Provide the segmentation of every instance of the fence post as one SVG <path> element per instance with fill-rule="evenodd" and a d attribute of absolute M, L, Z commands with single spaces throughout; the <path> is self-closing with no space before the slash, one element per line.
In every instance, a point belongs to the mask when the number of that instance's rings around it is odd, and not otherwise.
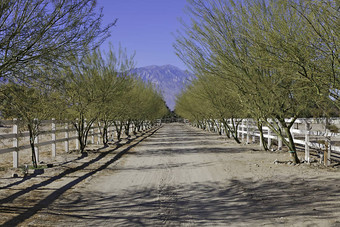
<path fill-rule="evenodd" d="M 35 145 L 34 150 L 35 151 L 36 161 L 38 165 L 40 161 L 39 160 L 39 136 L 38 134 L 35 138 L 35 143 L 34 141 Z M 38 119 L 34 119 L 34 123 L 38 124 Z"/>
<path fill-rule="evenodd" d="M 278 141 L 278 150 L 282 150 L 283 146 L 283 141 L 282 137 L 278 135 L 277 137 Z M 281 129 L 282 127 L 282 125 L 279 121 L 278 126 L 279 128 L 277 129 Z"/>
<path fill-rule="evenodd" d="M 256 141 L 256 137 L 255 133 L 256 133 L 255 121 L 252 119 L 250 120 L 252 129 L 251 131 L 252 137 L 252 143 L 255 143 Z"/>
<path fill-rule="evenodd" d="M 125 128 L 123 124 L 121 131 L 121 135 L 124 135 L 125 133 Z M 120 123 L 121 123 L 121 122 L 120 121 Z"/>
<path fill-rule="evenodd" d="M 55 158 L 56 156 L 56 129 L 55 118 L 52 118 L 52 122 L 51 129 L 52 130 L 51 134 L 51 138 L 53 143 L 52 144 L 52 158 Z"/>
<path fill-rule="evenodd" d="M 245 130 L 244 119 L 242 119 L 241 122 L 241 128 L 240 126 L 241 130 L 241 140 L 244 141 L 245 135 Z"/>
<path fill-rule="evenodd" d="M 295 140 L 293 130 L 293 126 L 290 130 L 292 138 L 293 138 L 293 142 Z"/>
<path fill-rule="evenodd" d="M 110 133 L 111 137 L 111 141 L 114 141 L 114 137 L 115 127 L 113 126 L 111 126 L 111 135 Z"/>
<path fill-rule="evenodd" d="M 19 147 L 18 130 L 18 121 L 15 117 L 13 120 L 12 132 L 16 135 L 15 136 L 13 139 L 13 147 L 16 149 L 13 152 L 13 168 L 18 168 L 19 160 L 19 152 L 18 147 Z"/>
<path fill-rule="evenodd" d="M 310 160 L 310 152 L 309 148 L 310 136 L 310 123 L 308 122 L 306 122 L 305 127 L 306 132 L 305 135 L 305 159 L 309 164 Z"/>
<path fill-rule="evenodd" d="M 98 124 L 98 130 L 97 143 L 99 146 L 101 139 L 101 132 L 100 128 L 101 126 L 99 121 Z"/>
<path fill-rule="evenodd" d="M 236 128 L 237 128 L 237 137 L 240 138 L 241 137 L 240 132 L 240 124 L 238 124 Z"/>
<path fill-rule="evenodd" d="M 271 130 L 268 126 L 268 144 L 267 145 L 269 150 L 271 147 Z"/>
<path fill-rule="evenodd" d="M 118 132 L 116 128 L 115 131 L 113 133 L 113 140 L 115 136 L 117 139 L 118 137 Z"/>
<path fill-rule="evenodd" d="M 134 123 L 132 122 L 129 128 L 129 135 L 131 135 L 133 131 L 134 125 Z"/>
<path fill-rule="evenodd" d="M 247 117 L 246 122 L 246 134 L 247 132 L 246 137 L 246 143 L 249 144 L 250 144 L 250 135 L 249 124 L 249 120 Z"/>
<path fill-rule="evenodd" d="M 229 126 L 230 127 L 231 127 L 232 121 L 230 118 L 228 121 L 227 119 L 227 122 Z M 229 133 L 229 137 L 232 138 L 232 131 L 230 130 L 227 132 Z M 228 123 L 229 122 L 231 123 Z"/>
<path fill-rule="evenodd" d="M 282 138 L 279 136 L 278 137 L 278 150 L 282 150 L 283 144 Z"/>
<path fill-rule="evenodd" d="M 327 153 L 327 162 L 325 162 L 326 166 L 330 166 L 331 162 L 331 138 L 329 137 L 327 137 L 328 150 Z"/>
<path fill-rule="evenodd" d="M 94 125 L 92 123 L 91 130 L 91 144 L 92 144 L 96 143 L 94 141 L 94 128 L 93 130 Z"/>
<path fill-rule="evenodd" d="M 78 150 L 79 150 L 79 146 L 78 133 L 78 132 L 76 127 L 75 134 L 75 138 L 76 136 L 75 143 L 75 149 Z M 76 122 L 77 123 L 75 123 L 77 127 L 79 127 L 78 123 L 79 119 L 77 117 Z"/>
<path fill-rule="evenodd" d="M 65 152 L 68 153 L 69 151 L 69 129 L 67 120 L 65 123 L 65 140 L 66 138 L 65 143 Z"/>

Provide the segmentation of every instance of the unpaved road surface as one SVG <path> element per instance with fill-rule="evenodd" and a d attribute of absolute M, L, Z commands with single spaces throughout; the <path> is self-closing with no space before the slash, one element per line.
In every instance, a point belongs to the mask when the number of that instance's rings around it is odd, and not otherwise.
<path fill-rule="evenodd" d="M 230 140 L 180 124 L 167 124 L 147 137 L 140 137 L 130 144 L 96 158 L 88 157 L 77 161 L 78 165 L 68 172 L 60 172 L 54 177 L 47 172 L 24 183 L 14 183 L 2 187 L 0 196 L 0 224 L 26 226 L 340 226 L 340 169 L 328 169 L 306 164 L 295 166 L 283 164 L 273 164 L 274 160 L 289 160 L 289 155 L 283 152 L 262 152 L 256 145 L 239 145 Z M 28 183 L 35 180 L 36 184 Z"/>

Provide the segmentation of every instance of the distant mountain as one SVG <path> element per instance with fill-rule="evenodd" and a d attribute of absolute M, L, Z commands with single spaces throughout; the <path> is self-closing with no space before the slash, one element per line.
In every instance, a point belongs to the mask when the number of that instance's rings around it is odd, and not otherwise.
<path fill-rule="evenodd" d="M 149 66 L 137 68 L 133 71 L 144 81 L 149 81 L 155 85 L 162 93 L 165 101 L 168 106 L 171 110 L 174 110 L 176 99 L 176 95 L 180 93 L 185 86 L 189 83 L 194 76 L 188 72 L 171 65 L 158 66 L 152 65 L 154 66 Z"/>

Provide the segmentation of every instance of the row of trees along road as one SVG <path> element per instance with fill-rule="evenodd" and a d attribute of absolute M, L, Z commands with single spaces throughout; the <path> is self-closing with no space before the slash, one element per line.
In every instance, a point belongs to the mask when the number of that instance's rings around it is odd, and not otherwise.
<path fill-rule="evenodd" d="M 67 120 L 77 129 L 80 151 L 84 152 L 87 142 L 87 135 L 94 122 L 101 124 L 101 130 L 104 145 L 108 145 L 107 128 L 116 125 L 119 140 L 123 127 L 129 128 L 134 122 L 134 132 L 140 130 L 141 124 L 145 121 L 151 122 L 167 113 L 166 105 L 158 91 L 150 84 L 145 83 L 130 72 L 134 67 L 133 56 L 128 56 L 126 50 L 120 47 L 116 53 L 111 46 L 108 53 L 102 54 L 98 47 L 109 35 L 109 30 L 117 21 L 104 27 L 101 24 L 103 14 L 95 8 L 96 0 L 62 1 L 46 1 L 20 0 L 1 2 L 0 15 L 0 109 L 3 118 L 19 118 L 23 129 L 29 131 L 33 166 L 37 167 L 34 149 L 35 139 L 41 132 L 41 120 L 54 118 L 63 121 Z"/>
<path fill-rule="evenodd" d="M 196 78 L 193 82 L 177 99 L 176 112 L 180 115 L 200 124 L 206 119 L 218 119 L 224 123 L 226 118 L 237 119 L 248 117 L 254 118 L 260 131 L 265 124 L 282 139 L 292 153 L 294 162 L 299 163 L 290 129 L 297 117 L 314 117 L 334 115 L 338 115 L 339 101 L 339 70 L 340 8 L 339 1 L 307 0 L 271 0 L 267 1 L 253 0 L 236 1 L 220 0 L 189 0 L 187 11 L 191 18 L 191 23 L 183 25 L 183 30 L 179 31 L 174 46 L 179 57 L 195 72 Z M 224 124 L 238 143 L 236 127 L 239 122 L 235 119 L 231 127 Z M 285 122 L 285 118 L 291 118 L 291 122 Z M 263 143 L 264 149 L 268 149 L 267 144 Z"/>

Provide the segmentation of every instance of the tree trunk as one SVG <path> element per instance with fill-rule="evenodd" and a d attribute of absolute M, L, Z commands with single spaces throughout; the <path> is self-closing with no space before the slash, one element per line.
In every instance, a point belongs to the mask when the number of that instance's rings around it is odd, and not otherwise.
<path fill-rule="evenodd" d="M 80 147 L 80 149 L 79 147 L 81 153 L 84 153 L 85 149 L 87 145 L 87 139 L 89 131 L 92 125 L 95 121 L 97 119 L 91 119 L 85 127 L 85 120 L 83 116 L 81 116 L 74 125 L 78 133 L 78 139 Z"/>
<path fill-rule="evenodd" d="M 235 126 L 235 123 L 235 122 L 233 118 L 230 120 L 232 121 L 232 125 L 233 129 L 231 130 L 232 136 L 237 143 L 240 144 L 241 144 L 241 142 L 238 137 L 238 127 L 239 123 L 238 121 Z"/>
<path fill-rule="evenodd" d="M 85 149 L 86 145 L 86 141 L 84 139 L 85 122 L 85 120 L 81 117 L 79 121 L 78 122 L 78 127 L 76 128 L 78 132 L 78 139 L 80 147 L 79 146 L 80 152 L 81 153 L 83 153 Z"/>
<path fill-rule="evenodd" d="M 287 124 L 283 118 L 276 118 L 279 122 L 282 125 L 280 126 L 276 126 L 283 129 L 285 135 L 284 136 L 281 129 L 275 129 L 275 127 L 271 126 L 272 130 L 279 136 L 281 137 L 282 141 L 289 149 L 290 154 L 293 159 L 293 163 L 297 164 L 301 162 L 300 161 L 298 157 L 296 152 L 296 148 L 293 137 L 290 131 L 290 130 L 294 123 L 296 119 L 296 118 Z M 286 137 L 288 138 L 288 142 L 285 138 L 286 135 Z"/>
<path fill-rule="evenodd" d="M 33 130 L 35 129 L 33 129 L 31 124 L 28 124 L 28 128 L 30 137 L 30 143 L 32 156 L 31 154 L 32 162 L 32 164 L 34 168 L 35 168 L 39 167 L 37 166 L 37 162 L 35 152 L 35 144 L 34 139 L 35 141 L 35 136 Z"/>
<path fill-rule="evenodd" d="M 84 134 L 83 138 L 84 142 L 83 145 L 84 143 L 84 149 L 83 147 L 82 153 L 83 153 L 87 145 L 87 142 L 88 134 L 92 126 L 96 119 L 91 119 L 93 120 L 90 120 L 88 124 L 87 124 L 85 128 L 84 126 Z"/>
<path fill-rule="evenodd" d="M 78 138 L 80 146 L 80 153 L 84 153 L 86 146 L 87 141 L 85 137 L 86 137 L 85 134 L 84 129 L 85 131 L 84 126 L 83 124 L 81 127 L 81 129 L 82 130 L 78 131 Z M 85 122 L 81 123 L 84 124 L 84 123 Z"/>
<path fill-rule="evenodd" d="M 216 130 L 217 128 L 217 133 L 220 135 L 222 135 L 221 127 L 219 121 L 215 120 L 214 123 L 215 121 Z"/>
<path fill-rule="evenodd" d="M 130 137 L 130 131 L 129 133 L 130 125 L 130 121 L 129 121 L 124 125 L 125 129 L 125 135 L 128 137 Z"/>
<path fill-rule="evenodd" d="M 104 146 L 107 147 L 108 145 L 108 127 L 106 123 L 104 123 L 102 137 L 102 141 Z"/>
<path fill-rule="evenodd" d="M 288 146 L 290 150 L 291 151 L 289 151 L 293 159 L 293 163 L 297 164 L 301 162 L 300 161 L 297 155 L 296 151 L 296 147 L 294 143 L 294 141 L 292 135 L 290 131 L 290 128 L 286 127 L 284 127 L 284 129 L 288 138 L 288 142 L 289 142 Z"/>
<path fill-rule="evenodd" d="M 259 130 L 260 134 L 260 137 L 262 142 L 262 146 L 265 151 L 268 151 L 269 150 L 267 145 L 267 141 L 265 139 L 263 131 L 263 123 L 259 120 L 257 120 L 257 126 Z"/>
<path fill-rule="evenodd" d="M 119 124 L 115 121 L 114 120 L 115 129 L 116 127 L 117 137 L 117 141 L 120 141 L 121 140 L 121 136 L 123 124 L 120 120 Z"/>
<path fill-rule="evenodd" d="M 203 121 L 199 121 L 201 128 L 201 129 L 206 130 L 205 126 L 206 126 L 204 122 Z"/>
<path fill-rule="evenodd" d="M 82 139 L 82 138 L 79 139 L 80 147 L 80 153 L 84 153 L 85 148 L 86 146 L 83 140 Z"/>
<path fill-rule="evenodd" d="M 241 143 L 238 137 L 238 129 L 237 131 L 238 122 L 235 126 L 235 122 L 233 118 L 231 119 L 232 123 L 232 128 L 230 127 L 225 119 L 223 119 L 223 123 L 225 128 L 227 137 L 230 138 L 231 138 L 229 134 L 231 133 L 232 138 L 239 144 Z"/>
<path fill-rule="evenodd" d="M 35 143 L 30 141 L 30 143 L 32 155 L 32 164 L 34 168 L 35 168 L 39 167 L 37 166 L 37 162 L 35 152 Z"/>
<path fill-rule="evenodd" d="M 222 119 L 222 120 L 224 127 L 227 138 L 231 139 L 230 138 L 230 129 L 226 120 L 224 119 Z"/>
<path fill-rule="evenodd" d="M 133 134 L 136 135 L 137 134 L 137 130 L 139 130 L 139 128 L 140 122 L 136 120 L 137 121 L 133 121 L 133 126 L 134 124 L 133 129 Z"/>

